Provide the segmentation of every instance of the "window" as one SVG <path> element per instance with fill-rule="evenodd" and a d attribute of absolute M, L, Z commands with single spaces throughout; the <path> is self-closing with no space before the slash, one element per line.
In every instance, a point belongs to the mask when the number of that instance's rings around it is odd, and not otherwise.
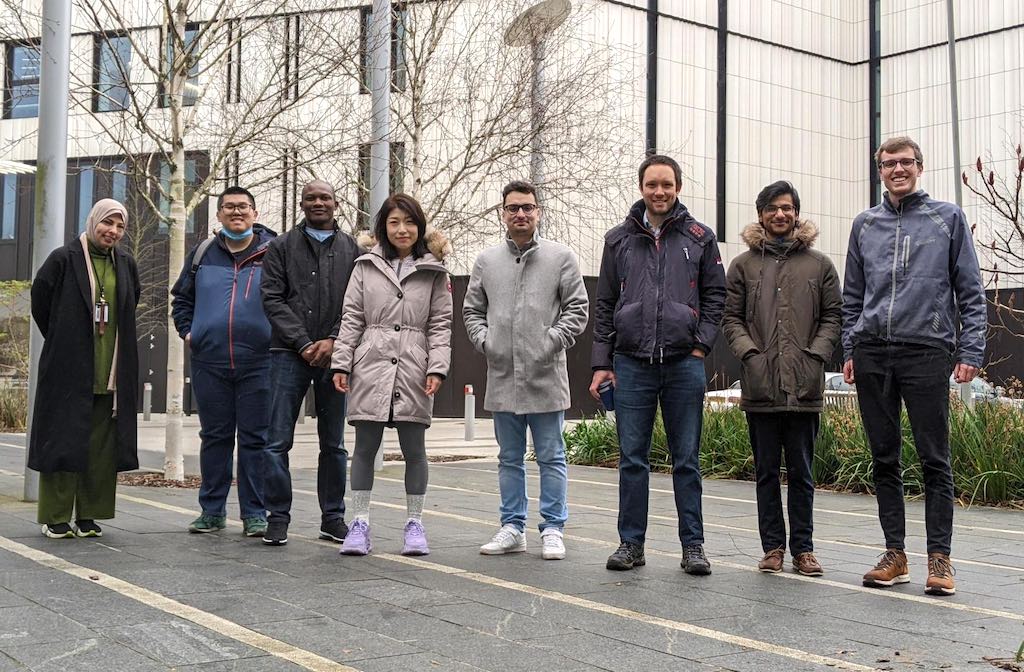
<path fill-rule="evenodd" d="M 38 44 L 18 44 L 8 43 L 6 51 L 4 118 L 30 118 L 38 116 L 40 61 L 40 48 Z"/>
<path fill-rule="evenodd" d="M 228 22 L 227 40 L 228 38 L 226 89 L 226 103 L 239 103 L 241 99 L 241 71 L 242 49 L 242 37 L 241 24 L 239 20 L 233 20 Z"/>
<path fill-rule="evenodd" d="M 223 187 L 226 188 L 231 186 L 235 186 L 239 184 L 239 176 L 240 154 L 239 150 L 232 150 L 225 158 L 223 162 Z"/>
<path fill-rule="evenodd" d="M 80 234 L 86 230 L 86 222 L 90 211 L 94 203 L 98 199 L 94 198 L 95 192 L 95 169 L 91 166 L 84 166 L 78 171 L 77 182 L 77 233 Z"/>
<path fill-rule="evenodd" d="M 132 49 L 131 40 L 126 35 L 96 35 L 94 45 L 94 79 L 93 110 L 99 112 L 117 111 L 128 109 L 129 105 L 130 68 Z"/>
<path fill-rule="evenodd" d="M 300 19 L 298 15 L 284 17 L 285 23 L 285 37 L 284 54 L 282 98 L 296 100 L 299 96 L 299 64 L 300 34 Z"/>
<path fill-rule="evenodd" d="M 126 162 L 122 160 L 118 163 L 112 166 L 110 170 L 111 184 L 111 197 L 127 207 L 128 203 L 128 167 Z"/>
<path fill-rule="evenodd" d="M 159 206 L 161 215 L 166 218 L 170 216 L 170 202 L 169 195 L 170 191 L 171 165 L 166 161 L 160 161 L 160 183 Z M 196 188 L 200 182 L 197 158 L 185 158 L 185 189 L 184 200 L 186 205 L 193 196 Z M 196 233 L 196 218 L 198 207 L 187 216 L 186 233 Z M 158 234 L 167 234 L 169 230 L 167 220 L 162 218 L 158 227 Z"/>
<path fill-rule="evenodd" d="M 170 100 L 169 84 L 174 74 L 177 54 L 177 63 L 187 64 L 188 77 L 184 87 L 182 104 L 186 106 L 194 105 L 198 98 L 198 80 L 199 56 L 196 52 L 198 46 L 195 41 L 199 31 L 199 24 L 189 24 L 185 29 L 183 42 L 179 42 L 176 35 L 170 30 L 167 34 L 163 59 L 163 76 L 160 83 L 160 98 L 162 107 L 168 107 Z"/>
<path fill-rule="evenodd" d="M 405 54 L 407 42 L 406 25 L 408 18 L 408 11 L 404 6 L 394 5 L 392 9 L 391 46 L 392 90 L 397 91 L 404 91 L 406 87 L 406 58 Z M 371 30 L 372 8 L 363 6 L 360 10 L 360 55 L 361 93 L 370 93 L 372 85 L 371 52 L 372 45 L 368 44 Z"/>
<path fill-rule="evenodd" d="M 377 213 L 370 213 L 370 195 L 372 183 L 371 164 L 371 143 L 360 144 L 358 162 L 359 160 L 358 229 L 368 229 L 372 224 L 372 218 Z M 389 194 L 403 191 L 404 179 L 405 148 L 403 143 L 390 143 L 389 179 Z"/>
<path fill-rule="evenodd" d="M 11 174 L 2 174 L 0 178 L 0 241 L 15 240 L 17 204 L 17 175 Z"/>

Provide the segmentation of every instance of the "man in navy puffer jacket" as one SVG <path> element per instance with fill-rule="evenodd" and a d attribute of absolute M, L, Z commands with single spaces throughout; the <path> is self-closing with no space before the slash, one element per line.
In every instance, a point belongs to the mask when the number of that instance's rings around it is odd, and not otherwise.
<path fill-rule="evenodd" d="M 217 217 L 222 227 L 213 240 L 201 242 L 187 257 L 180 275 L 172 290 L 172 314 L 178 333 L 190 348 L 192 388 L 198 404 L 201 432 L 200 466 L 202 481 L 199 493 L 200 515 L 189 527 L 190 532 L 203 533 L 224 529 L 226 522 L 226 501 L 232 478 L 232 459 L 237 429 L 238 440 L 238 495 L 244 533 L 252 537 L 262 536 L 267 527 L 263 498 L 264 449 L 269 418 L 269 375 L 271 326 L 264 313 L 260 291 L 263 255 L 276 233 L 254 222 L 258 215 L 252 193 L 234 185 L 218 197 Z"/>
<path fill-rule="evenodd" d="M 949 379 L 951 371 L 957 383 L 971 382 L 983 363 L 987 325 L 986 299 L 970 229 L 962 210 L 953 204 L 932 199 L 916 185 L 924 168 L 921 148 L 909 137 L 894 137 L 882 143 L 875 157 L 886 192 L 882 203 L 858 215 L 851 230 L 845 277 L 843 315 L 844 377 L 848 383 L 856 382 L 861 416 L 871 450 L 879 517 L 887 548 L 877 565 L 862 578 L 865 586 L 886 587 L 910 581 L 904 546 L 905 528 L 902 470 L 901 401 L 906 408 L 924 479 L 928 572 L 926 593 L 949 596 L 955 592 L 950 555 L 954 502 L 949 440 Z"/>

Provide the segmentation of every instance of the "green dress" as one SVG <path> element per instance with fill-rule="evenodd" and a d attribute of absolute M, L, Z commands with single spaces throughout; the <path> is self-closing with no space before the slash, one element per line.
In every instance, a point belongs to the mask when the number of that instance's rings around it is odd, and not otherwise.
<path fill-rule="evenodd" d="M 107 389 L 113 363 L 117 329 L 117 301 L 116 272 L 111 253 L 97 249 L 90 240 L 88 244 L 95 287 L 94 302 L 98 303 L 102 295 L 108 304 L 106 325 L 103 335 L 99 334 L 99 325 L 93 322 L 94 348 L 94 364 L 93 399 L 86 471 L 80 473 L 72 472 L 41 473 L 39 487 L 38 523 L 50 525 L 70 523 L 74 512 L 75 520 L 100 520 L 114 518 L 117 474 L 116 467 L 116 423 L 113 417 L 114 393 Z"/>

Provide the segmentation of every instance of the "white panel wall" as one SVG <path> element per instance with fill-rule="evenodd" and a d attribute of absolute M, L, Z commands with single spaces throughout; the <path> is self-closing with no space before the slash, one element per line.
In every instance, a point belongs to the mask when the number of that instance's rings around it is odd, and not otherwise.
<path fill-rule="evenodd" d="M 817 54 L 846 61 L 862 60 L 867 57 L 867 41 L 860 35 L 855 35 L 851 28 L 853 24 L 866 18 L 867 2 L 838 2 L 826 0 L 729 0 L 729 29 L 743 35 L 779 44 L 783 44 Z"/>

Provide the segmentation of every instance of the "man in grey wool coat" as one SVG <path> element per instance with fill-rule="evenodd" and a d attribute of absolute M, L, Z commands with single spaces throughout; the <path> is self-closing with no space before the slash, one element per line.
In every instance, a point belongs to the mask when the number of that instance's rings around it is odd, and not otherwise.
<path fill-rule="evenodd" d="M 563 438 L 564 410 L 571 405 L 565 354 L 585 328 L 588 318 L 588 297 L 575 254 L 567 246 L 536 235 L 541 213 L 534 185 L 514 180 L 503 189 L 501 219 L 508 229 L 505 241 L 480 253 L 475 263 L 464 302 L 463 314 L 469 339 L 487 358 L 488 368 L 484 408 L 492 412 L 496 438 L 499 444 L 499 477 L 501 528 L 479 552 L 488 556 L 526 551 L 527 502 L 525 457 L 527 427 L 531 431 L 540 474 L 540 499 L 542 558 L 552 560 L 565 558 L 563 528 L 567 518 L 567 471 Z"/>

